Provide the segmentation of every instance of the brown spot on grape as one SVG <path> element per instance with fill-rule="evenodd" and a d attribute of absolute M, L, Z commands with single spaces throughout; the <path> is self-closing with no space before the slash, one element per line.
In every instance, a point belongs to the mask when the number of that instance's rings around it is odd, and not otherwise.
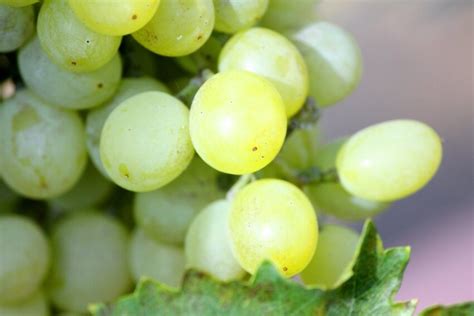
<path fill-rule="evenodd" d="M 285 265 L 285 267 L 283 267 L 283 271 L 286 271 L 284 272 L 288 271 L 288 269 Z"/>
<path fill-rule="evenodd" d="M 201 35 L 200 33 L 197 37 L 197 40 L 201 40 L 203 37 L 202 33 Z"/>
<path fill-rule="evenodd" d="M 77 66 L 77 62 L 75 61 L 71 61 L 71 64 L 75 66 L 76 64 Z"/>
<path fill-rule="evenodd" d="M 103 87 L 103 83 L 98 83 L 97 86 L 97 88 L 101 89 Z"/>
<path fill-rule="evenodd" d="M 252 149 L 253 152 L 257 151 L 258 149 L 257 145 L 256 147 L 255 145 Z"/>
<path fill-rule="evenodd" d="M 133 15 L 132 16 L 132 20 L 136 20 L 137 19 L 137 15 L 135 14 Z"/>

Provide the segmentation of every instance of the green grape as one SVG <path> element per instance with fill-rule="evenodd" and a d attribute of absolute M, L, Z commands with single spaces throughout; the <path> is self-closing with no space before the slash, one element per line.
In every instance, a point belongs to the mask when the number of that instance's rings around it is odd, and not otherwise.
<path fill-rule="evenodd" d="M 69 4 L 72 8 L 79 19 L 88 27 L 98 33 L 109 35 L 122 35 L 129 34 L 138 30 L 150 21 L 154 15 L 159 5 L 160 0 L 120 0 L 120 2 L 105 0 L 69 0 Z"/>
<path fill-rule="evenodd" d="M 186 264 L 188 268 L 193 268 L 207 273 L 222 281 L 228 281 L 242 278 L 245 273 L 235 258 L 232 252 L 229 236 L 228 220 L 231 206 L 230 200 L 219 200 L 210 204 L 196 216 L 191 225 L 186 236 L 185 246 Z"/>
<path fill-rule="evenodd" d="M 0 52 L 8 52 L 13 51 L 21 47 L 34 32 L 34 27 L 35 22 L 33 6 L 17 8 L 2 4 L 1 0 L 0 1 Z"/>
<path fill-rule="evenodd" d="M 129 259 L 131 272 L 134 279 L 137 283 L 143 277 L 151 278 L 172 287 L 180 287 L 183 278 L 185 269 L 185 262 L 183 250 L 175 246 L 164 244 L 150 238 L 145 235 L 144 231 L 140 229 L 136 229 L 131 239 L 129 250 Z"/>
<path fill-rule="evenodd" d="M 42 291 L 38 291 L 25 300 L 21 301 L 20 303 L 14 304 L 4 305 L 0 305 L 0 316 L 49 316 L 50 314 L 48 303 L 46 298 Z"/>
<path fill-rule="evenodd" d="M 282 97 L 285 105 L 288 118 L 298 112 L 305 102 L 308 92 L 308 72 L 302 56 L 294 45 L 283 36 L 273 31 L 262 28 L 253 28 L 234 35 L 225 45 L 219 57 L 219 70 L 224 71 L 235 69 L 246 70 L 262 76 L 269 80 L 275 86 Z"/>
<path fill-rule="evenodd" d="M 212 0 L 161 0 L 159 7 L 156 13 L 149 23 L 132 35 L 141 45 L 157 54 L 167 56 L 182 56 L 190 54 L 200 48 L 208 39 L 212 31 L 214 24 L 214 9 Z"/>
<path fill-rule="evenodd" d="M 258 22 L 265 12 L 267 8 L 269 0 L 214 0 L 215 14 L 215 30 L 226 33 L 235 33 L 253 26 Z"/>
<path fill-rule="evenodd" d="M 220 73 L 207 80 L 198 91 L 193 101 L 190 113 L 190 129 L 192 142 L 197 152 L 206 163 L 219 171 L 232 174 L 243 174 L 255 172 L 269 164 L 275 157 L 283 144 L 286 132 L 287 121 L 283 102 L 278 92 L 271 83 L 263 78 L 246 71 L 235 70 Z"/>
<path fill-rule="evenodd" d="M 45 0 L 41 8 L 38 16 L 37 29 L 38 36 L 42 47 L 53 62 L 66 69 L 77 72 L 88 72 L 96 70 L 108 63 L 116 54 L 122 38 L 118 36 L 110 36 L 97 33 L 88 28 L 79 21 L 66 0 Z"/>
<path fill-rule="evenodd" d="M 241 266 L 247 271 L 253 274 L 264 260 L 270 260 L 284 276 L 290 277 L 302 271 L 310 261 L 314 253 L 318 238 L 318 227 L 316 215 L 310 202 L 301 190 L 288 182 L 275 179 L 264 179 L 253 182 L 237 193 L 232 204 L 229 221 L 230 233 L 234 253 Z"/>
<path fill-rule="evenodd" d="M 126 292 L 129 288 L 131 281 L 128 269 L 127 251 L 128 243 L 128 234 L 122 224 L 116 220 L 105 215 L 93 212 L 80 212 L 66 218 L 59 222 L 52 232 L 51 241 L 53 252 L 53 260 L 50 275 L 46 285 L 52 302 L 60 310 L 75 312 L 86 312 L 88 304 L 100 302 L 110 302 Z"/>
<path fill-rule="evenodd" d="M 38 290 L 47 273 L 50 262 L 50 251 L 46 237 L 38 226 L 28 218 L 15 215 L 1 215 L 0 221 L 0 305 L 9 304 L 15 304 L 25 300 Z"/>
<path fill-rule="evenodd" d="M 3 181 L 0 177 L 0 214 L 3 213 L 7 213 L 13 211 L 18 202 L 20 198 L 17 194 L 10 189 Z"/>
<path fill-rule="evenodd" d="M 302 53 L 308 67 L 309 75 L 309 92 L 310 96 L 314 97 L 318 105 L 324 107 L 332 105 L 340 101 L 349 95 L 358 85 L 360 81 L 362 69 L 362 62 L 360 50 L 351 35 L 336 25 L 326 22 L 321 21 L 307 26 L 292 35 L 293 40 Z"/>
<path fill-rule="evenodd" d="M 304 283 L 308 285 L 314 285 L 326 289 L 330 289 L 339 285 L 349 274 L 351 268 L 351 264 L 357 248 L 359 237 L 357 233 L 350 229 L 342 226 L 330 225 L 325 225 L 320 232 L 316 251 L 311 261 L 308 265 L 301 273 L 301 277 Z"/>
<path fill-rule="evenodd" d="M 117 89 L 120 81 L 122 69 L 122 65 L 118 54 L 109 62 L 100 68 L 92 72 L 82 73 L 71 72 L 51 62 L 41 47 L 39 41 L 36 37 L 19 51 L 18 62 L 21 75 L 27 86 L 37 95 L 50 104 L 70 109 L 84 109 L 94 107 L 102 103 L 111 97 Z"/>
<path fill-rule="evenodd" d="M 436 172 L 441 162 L 442 156 L 442 147 L 440 138 L 432 128 L 421 122 L 410 120 L 393 120 L 370 126 L 353 135 L 342 147 L 337 156 L 336 165 L 342 186 L 353 195 L 363 198 L 378 201 L 391 201 L 403 198 L 412 194 L 426 185 Z"/>
<path fill-rule="evenodd" d="M 304 188 L 305 192 L 310 199 L 317 210 L 336 217 L 347 220 L 359 220 L 374 216 L 389 207 L 391 203 L 378 202 L 357 197 L 347 192 L 339 183 L 325 182 L 314 185 L 309 185 Z M 347 139 L 341 139 L 321 147 L 314 159 L 314 165 L 322 171 L 326 171 L 335 168 L 337 154 Z"/>
<path fill-rule="evenodd" d="M 125 100 L 108 117 L 103 128 L 100 141 L 100 154 L 102 162 L 111 179 L 120 186 L 131 191 L 142 192 L 155 190 L 172 181 L 184 171 L 190 162 L 194 154 L 189 132 L 189 112 L 186 106 L 179 100 L 163 92 L 154 91 L 141 93 Z"/>
<path fill-rule="evenodd" d="M 150 192 L 136 194 L 134 204 L 134 216 L 137 223 L 148 235 L 158 241 L 172 244 L 181 245 L 184 241 L 186 233 L 191 222 L 197 213 L 210 202 L 223 197 L 223 192 L 219 191 L 217 184 L 217 171 L 209 167 L 196 156 L 192 161 L 187 169 L 175 180 L 160 189 Z"/>
<path fill-rule="evenodd" d="M 0 120 L 0 163 L 4 181 L 17 192 L 28 197 L 38 199 L 56 197 L 69 190 L 79 179 L 85 166 L 87 156 L 82 122 L 77 113 L 51 107 L 43 102 L 27 90 L 17 91 L 15 96 L 5 102 Z"/>
<path fill-rule="evenodd" d="M 125 100 L 139 93 L 150 91 L 157 91 L 168 92 L 168 89 L 160 82 L 152 78 L 146 77 L 139 78 L 124 78 L 121 82 L 114 97 L 101 106 L 90 111 L 87 116 L 86 123 L 86 143 L 88 151 L 92 161 L 98 170 L 107 178 L 109 177 L 102 164 L 100 157 L 100 136 L 105 122 L 112 111 Z"/>
<path fill-rule="evenodd" d="M 90 162 L 79 180 L 72 189 L 68 191 L 64 194 L 56 198 L 49 201 L 50 205 L 56 208 L 67 210 L 80 210 L 95 206 L 104 201 L 109 196 L 113 189 L 113 184 L 102 176 Z"/>
<path fill-rule="evenodd" d="M 316 19 L 315 12 L 315 4 L 319 1 L 315 0 L 269 0 L 269 4 L 265 14 L 261 20 L 261 25 L 268 28 L 273 29 L 281 33 L 293 29 L 303 26 L 315 20 Z"/>
<path fill-rule="evenodd" d="M 0 4 L 2 5 L 6 5 L 14 7 L 21 7 L 28 6 L 32 4 L 36 3 L 40 0 L 0 0 Z"/>

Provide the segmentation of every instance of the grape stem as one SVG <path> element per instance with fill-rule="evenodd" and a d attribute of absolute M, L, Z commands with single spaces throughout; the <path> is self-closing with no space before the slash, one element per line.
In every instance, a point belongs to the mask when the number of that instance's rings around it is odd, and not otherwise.
<path fill-rule="evenodd" d="M 190 106 L 195 95 L 199 89 L 204 83 L 206 81 L 214 75 L 214 72 L 208 69 L 203 69 L 199 74 L 192 78 L 184 88 L 176 94 L 176 97 L 185 103 L 186 105 Z"/>
<path fill-rule="evenodd" d="M 229 190 L 226 195 L 226 199 L 230 200 L 234 200 L 233 199 L 238 192 L 249 183 L 255 181 L 256 179 L 255 175 L 253 174 L 247 174 L 240 176 L 238 180 L 235 183 Z"/>
<path fill-rule="evenodd" d="M 319 120 L 321 116 L 321 109 L 317 106 L 316 102 L 313 97 L 308 97 L 305 103 L 298 113 L 291 118 L 289 122 L 286 137 L 287 139 L 291 135 L 294 130 L 301 129 L 306 129 L 310 128 L 316 124 Z"/>
<path fill-rule="evenodd" d="M 328 182 L 332 182 L 336 183 L 339 182 L 337 171 L 335 168 L 328 169 L 323 171 L 317 167 L 312 167 L 305 170 L 303 170 L 296 174 L 293 181 L 300 186 L 309 185 L 313 185 L 319 183 Z"/>

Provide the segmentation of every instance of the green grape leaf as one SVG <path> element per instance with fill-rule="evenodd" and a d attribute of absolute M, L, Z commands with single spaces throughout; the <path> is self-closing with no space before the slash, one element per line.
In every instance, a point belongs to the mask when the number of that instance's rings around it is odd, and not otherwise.
<path fill-rule="evenodd" d="M 434 306 L 427 309 L 421 312 L 419 316 L 470 316 L 474 315 L 474 302 L 465 303 L 449 306 Z"/>
<path fill-rule="evenodd" d="M 96 316 L 187 315 L 309 315 L 413 315 L 416 301 L 400 303 L 393 302 L 393 297 L 399 288 L 404 269 L 409 259 L 410 249 L 406 247 L 401 247 L 384 250 L 379 236 L 375 227 L 371 221 L 367 221 L 364 227 L 353 268 L 353 275 L 339 287 L 333 290 L 326 291 L 306 287 L 294 281 L 283 278 L 269 262 L 263 263 L 254 277 L 248 282 L 239 281 L 222 283 L 202 273 L 190 270 L 186 275 L 181 290 L 172 290 L 152 280 L 142 280 L 133 294 L 124 297 L 117 302 L 109 305 L 99 304 L 91 307 L 92 314 Z"/>

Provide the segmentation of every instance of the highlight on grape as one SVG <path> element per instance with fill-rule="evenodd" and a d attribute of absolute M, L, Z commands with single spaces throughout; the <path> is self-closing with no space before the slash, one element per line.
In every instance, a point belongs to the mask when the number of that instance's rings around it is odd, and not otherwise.
<path fill-rule="evenodd" d="M 328 217 L 358 222 L 388 210 L 392 202 L 408 197 L 424 187 L 436 173 L 443 157 L 440 136 L 425 123 L 408 119 L 391 120 L 372 125 L 342 139 L 323 141 L 318 120 L 325 110 L 351 95 L 361 80 L 363 55 L 349 32 L 328 21 L 317 20 L 313 13 L 316 1 L 248 0 L 92 0 L 0 0 L 0 57 L 7 61 L 0 79 L 16 87 L 12 96 L 2 92 L 0 103 L 0 315 L 79 315 L 87 312 L 89 304 L 114 301 L 131 292 L 142 278 L 150 278 L 172 288 L 180 288 L 187 269 L 198 270 L 224 282 L 249 279 L 264 261 L 270 261 L 284 278 L 299 276 L 305 285 L 332 290 L 344 281 L 357 248 L 360 234 L 341 224 L 328 224 Z"/>

